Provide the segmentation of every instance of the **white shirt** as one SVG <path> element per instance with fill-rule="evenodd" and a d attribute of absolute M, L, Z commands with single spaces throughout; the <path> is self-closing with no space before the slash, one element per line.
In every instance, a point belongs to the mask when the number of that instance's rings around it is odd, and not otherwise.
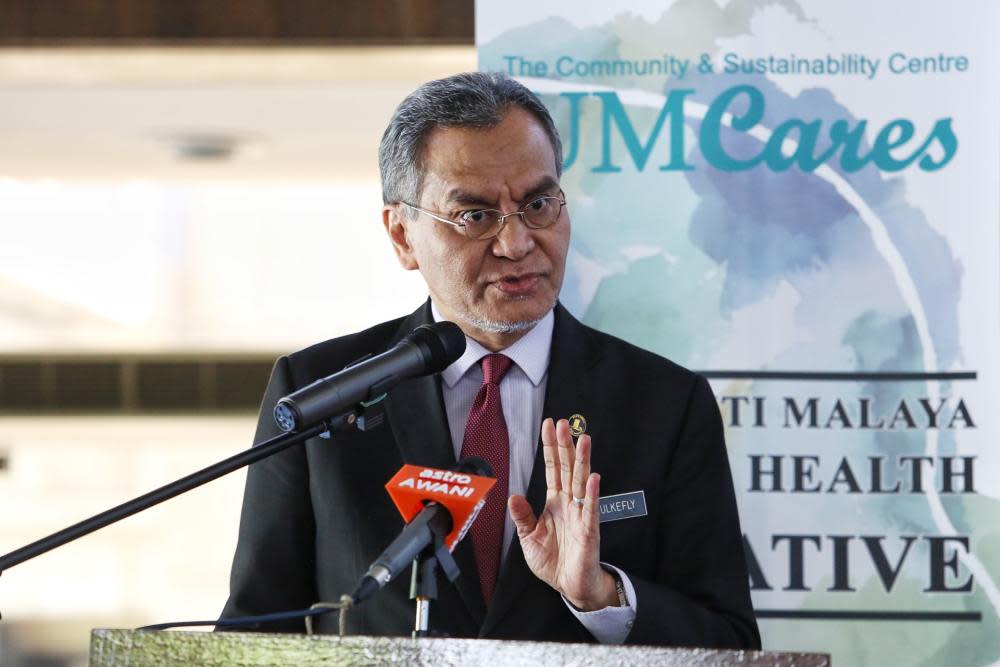
<path fill-rule="evenodd" d="M 520 339 L 501 352 L 514 362 L 500 383 L 501 404 L 508 432 L 510 446 L 509 495 L 524 495 L 528 488 L 540 435 L 554 321 L 554 311 L 550 312 Z M 481 359 L 492 352 L 473 339 L 466 337 L 466 349 L 462 356 L 442 372 L 442 391 L 456 459 L 460 459 L 466 424 L 471 407 L 482 384 Z M 637 610 L 637 602 L 633 585 L 625 574 L 613 566 L 603 563 L 606 568 L 616 572 L 624 584 L 628 604 L 623 607 L 609 607 L 591 612 L 579 611 L 563 598 L 566 605 L 600 643 L 622 643 L 630 631 Z M 507 511 L 505 521 L 502 555 L 505 559 L 516 533 L 513 521 Z M 435 322 L 444 319 L 432 301 L 432 314 Z"/>

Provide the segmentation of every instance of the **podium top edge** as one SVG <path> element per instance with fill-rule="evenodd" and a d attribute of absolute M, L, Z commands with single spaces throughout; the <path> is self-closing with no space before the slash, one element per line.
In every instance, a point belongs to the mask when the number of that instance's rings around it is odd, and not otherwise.
<path fill-rule="evenodd" d="M 124 629 L 93 629 L 91 636 L 90 666 L 129 665 L 133 667 L 144 665 L 234 664 L 256 666 L 283 664 L 365 665 L 480 665 L 494 667 L 499 664 L 546 665 L 571 663 L 585 667 L 605 667 L 611 661 L 626 661 L 631 664 L 656 664 L 671 667 L 694 665 L 701 667 L 724 667 L 730 665 L 745 667 L 831 667 L 829 654 L 651 646 L 583 644 L 533 641 L 456 638 L 429 638 L 313 635 L 270 633 L 176 631 L 140 631 Z"/>

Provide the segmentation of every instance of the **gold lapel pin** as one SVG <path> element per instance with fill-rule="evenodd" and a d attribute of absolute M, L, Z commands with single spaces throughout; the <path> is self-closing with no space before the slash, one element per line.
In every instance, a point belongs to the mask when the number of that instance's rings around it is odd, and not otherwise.
<path fill-rule="evenodd" d="M 587 429 L 587 421 L 581 414 L 573 414 L 568 421 L 572 437 L 578 437 L 585 433 Z"/>

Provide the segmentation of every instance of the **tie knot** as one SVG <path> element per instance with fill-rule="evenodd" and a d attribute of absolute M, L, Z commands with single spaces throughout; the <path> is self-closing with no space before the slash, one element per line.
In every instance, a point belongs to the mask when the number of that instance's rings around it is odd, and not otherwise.
<path fill-rule="evenodd" d="M 513 363 L 510 358 L 502 354 L 495 353 L 487 355 L 482 359 L 483 383 L 498 385 Z"/>

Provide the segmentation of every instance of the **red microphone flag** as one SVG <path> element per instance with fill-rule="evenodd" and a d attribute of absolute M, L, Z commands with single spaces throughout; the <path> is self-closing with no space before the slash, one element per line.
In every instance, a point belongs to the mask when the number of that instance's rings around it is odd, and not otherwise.
<path fill-rule="evenodd" d="M 497 482 L 494 478 L 407 464 L 402 467 L 386 485 L 386 489 L 405 522 L 409 522 L 430 502 L 436 502 L 448 509 L 453 521 L 452 529 L 445 539 L 445 544 L 450 551 L 463 538 L 484 504 L 486 495 Z"/>

